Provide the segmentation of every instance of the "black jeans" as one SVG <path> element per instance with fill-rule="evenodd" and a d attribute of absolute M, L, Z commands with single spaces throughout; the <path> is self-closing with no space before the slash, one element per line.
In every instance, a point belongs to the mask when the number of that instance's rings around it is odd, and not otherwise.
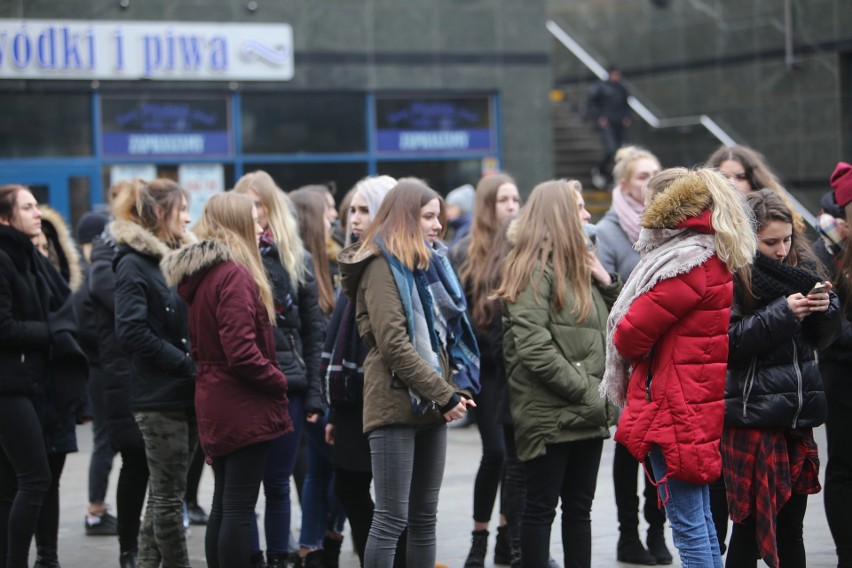
<path fill-rule="evenodd" d="M 375 507 L 370 491 L 372 480 L 372 471 L 357 471 L 335 468 L 335 491 L 338 499 L 343 507 L 349 521 L 353 542 L 362 567 L 364 563 L 364 554 Z M 404 568 L 406 564 L 406 544 L 407 530 L 404 530 L 399 538 L 394 563 L 394 568 Z"/>
<path fill-rule="evenodd" d="M 826 426 L 828 462 L 825 471 L 824 504 L 827 521 L 835 544 L 838 558 L 838 568 L 852 568 L 852 524 L 849 520 L 850 511 L 852 511 L 852 409 L 839 404 L 829 396 Z"/>
<path fill-rule="evenodd" d="M 27 568 L 28 553 L 43 503 L 51 482 L 51 475 L 40 422 L 33 402 L 28 397 L 16 395 L 1 395 L 0 400 L 0 476 L 0 559 L 6 562 L 6 568 Z"/>
<path fill-rule="evenodd" d="M 806 559 L 803 538 L 803 521 L 807 506 L 807 495 L 799 494 L 793 494 L 788 501 L 777 514 L 776 537 L 780 566 L 784 568 L 806 568 Z M 758 561 L 758 553 L 755 521 L 753 517 L 749 517 L 744 523 L 734 523 L 725 563 L 725 568 L 756 568 Z"/>
<path fill-rule="evenodd" d="M 146 454 L 144 448 L 134 449 L 121 449 L 122 464 L 117 484 L 116 496 L 118 535 L 120 550 L 122 552 L 138 550 L 138 539 L 141 523 L 140 519 L 148 486 L 149 473 Z"/>
<path fill-rule="evenodd" d="M 526 474 L 524 465 L 518 458 L 514 435 L 514 426 L 506 423 L 503 428 L 506 457 L 504 467 L 504 475 L 501 487 L 501 500 L 503 513 L 506 518 L 510 533 L 512 548 L 519 548 L 521 536 L 521 523 L 526 501 Z"/>
<path fill-rule="evenodd" d="M 255 523 L 254 512 L 261 483 L 265 472 L 269 449 L 269 442 L 260 442 L 240 449 L 228 455 L 215 458 L 213 463 L 214 481 L 214 496 L 205 538 L 205 551 L 209 568 L 248 568 L 251 551 L 251 525 Z"/>
<path fill-rule="evenodd" d="M 205 457 L 199 444 L 197 448 L 188 468 L 187 475 L 186 489 L 184 499 L 185 503 L 190 504 L 198 504 L 197 499 L 198 488 L 205 463 Z"/>
<path fill-rule="evenodd" d="M 596 488 L 596 484 L 603 444 L 602 438 L 546 445 L 546 455 L 525 462 L 527 485 L 527 494 L 521 533 L 522 563 L 523 568 L 546 568 L 548 564 L 551 528 L 558 502 L 562 499 L 562 541 L 565 568 L 591 568 L 591 508 Z"/>
<path fill-rule="evenodd" d="M 662 527 L 666 519 L 664 510 L 659 508 L 656 490 L 638 461 L 632 455 L 626 447 L 616 442 L 613 460 L 613 472 L 614 492 L 620 533 L 626 535 L 633 534 L 638 535 L 639 519 L 638 513 L 639 505 L 637 473 L 641 475 L 644 480 L 644 505 L 643 510 L 645 519 L 651 527 Z M 648 472 L 652 474 L 650 463 L 647 463 Z"/>
<path fill-rule="evenodd" d="M 35 536 L 38 557 L 44 560 L 57 560 L 57 553 L 58 535 L 60 511 L 59 482 L 66 461 L 67 453 L 48 454 L 48 462 L 51 474 L 51 482 L 43 503 L 36 529 Z"/>
<path fill-rule="evenodd" d="M 476 422 L 482 443 L 482 455 L 480 465 L 475 480 L 473 500 L 473 518 L 475 522 L 486 523 L 490 521 L 502 477 L 506 451 L 502 427 L 497 421 L 497 393 L 493 380 L 489 377 L 483 381 L 481 390 L 476 397 Z M 500 512 L 503 513 L 503 505 L 501 501 Z"/>

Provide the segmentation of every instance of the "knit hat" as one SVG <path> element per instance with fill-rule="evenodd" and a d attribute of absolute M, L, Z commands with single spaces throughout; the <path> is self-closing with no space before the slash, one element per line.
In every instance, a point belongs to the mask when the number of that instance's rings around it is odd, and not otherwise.
<path fill-rule="evenodd" d="M 834 191 L 836 203 L 841 207 L 845 207 L 848 203 L 852 202 L 852 164 L 844 162 L 839 162 L 830 179 L 830 183 Z"/>
<path fill-rule="evenodd" d="M 475 195 L 475 190 L 473 186 L 468 183 L 449 192 L 445 200 L 445 205 L 455 205 L 461 210 L 462 214 L 470 213 L 473 211 Z"/>
<path fill-rule="evenodd" d="M 106 225 L 109 221 L 108 215 L 102 212 L 93 211 L 86 214 L 81 218 L 76 227 L 77 241 L 80 245 L 92 242 L 94 238 L 102 233 Z"/>

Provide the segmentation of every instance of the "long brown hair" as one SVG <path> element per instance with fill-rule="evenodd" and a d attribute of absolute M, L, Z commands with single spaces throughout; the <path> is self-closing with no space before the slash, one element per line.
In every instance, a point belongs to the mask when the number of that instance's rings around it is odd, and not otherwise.
<path fill-rule="evenodd" d="M 474 281 L 480 278 L 482 273 L 486 266 L 492 240 L 501 228 L 500 223 L 497 219 L 496 208 L 498 189 L 505 184 L 515 184 L 514 178 L 504 173 L 495 173 L 481 178 L 476 186 L 475 201 L 466 261 L 459 269 L 460 280 L 468 289 L 479 288 L 479 284 Z"/>
<path fill-rule="evenodd" d="M 420 222 L 421 209 L 434 199 L 438 199 L 440 207 L 439 221 L 444 227 L 446 216 L 444 202 L 440 195 L 421 180 L 414 178 L 402 178 L 386 195 L 373 221 L 363 236 L 360 250 L 370 250 L 378 254 L 379 250 L 375 237 L 380 236 L 387 251 L 410 270 L 429 268 L 432 251 L 423 237 Z"/>
<path fill-rule="evenodd" d="M 583 322 L 591 312 L 592 298 L 591 269 L 589 265 L 584 230 L 580 221 L 575 193 L 568 180 L 552 180 L 537 185 L 533 190 L 519 217 L 515 246 L 505 259 L 502 282 L 494 297 L 513 303 L 528 286 L 533 285 L 536 292 L 547 264 L 552 267 L 554 281 L 553 294 L 549 299 L 554 310 L 561 311 L 566 303 L 566 288 L 570 285 L 575 299 L 572 311 L 578 322 Z M 535 293 L 534 298 L 537 304 L 541 301 Z M 532 283 L 534 273 L 537 281 Z"/>
<path fill-rule="evenodd" d="M 175 247 L 178 243 L 168 232 L 169 220 L 177 208 L 181 207 L 181 197 L 189 201 L 189 193 L 173 180 L 162 178 L 146 182 L 141 182 L 133 184 L 118 195 L 113 205 L 113 212 L 117 220 L 130 221 L 139 225 L 170 246 Z"/>
<path fill-rule="evenodd" d="M 483 268 L 475 278 L 470 278 L 468 291 L 471 303 L 469 307 L 473 324 L 479 330 L 485 330 L 493 323 L 500 313 L 500 301 L 491 296 L 500 285 L 503 271 L 503 264 L 512 247 L 507 234 L 518 215 L 514 215 L 505 221 L 502 229 L 497 232 L 492 239 L 490 249 Z"/>
<path fill-rule="evenodd" d="M 200 239 L 217 239 L 225 243 L 235 261 L 249 270 L 257 287 L 259 297 L 267 313 L 271 325 L 276 325 L 275 310 L 269 281 L 262 263 L 256 241 L 255 222 L 252 216 L 253 201 L 246 196 L 232 191 L 213 195 L 206 203 L 200 221 L 194 230 Z"/>
<path fill-rule="evenodd" d="M 326 248 L 327 235 L 325 228 L 327 224 L 326 215 L 327 203 L 323 193 L 304 188 L 290 192 L 289 196 L 295 206 L 299 221 L 299 231 L 306 250 L 312 255 L 317 283 L 319 304 L 322 311 L 327 314 L 333 310 L 335 301 L 333 285 L 330 271 L 328 254 Z"/>

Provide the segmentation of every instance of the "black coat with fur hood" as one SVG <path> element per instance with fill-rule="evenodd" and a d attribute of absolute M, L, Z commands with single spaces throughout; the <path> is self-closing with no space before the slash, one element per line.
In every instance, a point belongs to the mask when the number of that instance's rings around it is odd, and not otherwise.
<path fill-rule="evenodd" d="M 132 411 L 185 409 L 194 408 L 195 368 L 190 352 L 186 305 L 173 287 L 167 285 L 159 266 L 163 257 L 171 251 L 168 246 L 138 224 L 127 221 L 113 221 L 109 229 L 119 247 L 112 265 L 116 275 L 115 306 L 115 322 L 117 337 L 121 346 L 131 356 L 131 374 L 130 405 Z"/>

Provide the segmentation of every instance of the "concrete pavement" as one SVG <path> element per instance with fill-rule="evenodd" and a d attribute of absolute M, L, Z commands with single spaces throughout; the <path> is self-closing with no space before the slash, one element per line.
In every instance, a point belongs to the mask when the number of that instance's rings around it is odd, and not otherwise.
<path fill-rule="evenodd" d="M 450 430 L 447 466 L 440 498 L 438 526 L 438 560 L 446 563 L 452 568 L 462 568 L 470 543 L 472 500 L 472 488 L 480 454 L 480 443 L 476 427 Z M 78 427 L 79 453 L 69 455 L 61 481 L 61 512 L 59 543 L 59 556 L 63 568 L 118 567 L 118 546 L 116 537 L 86 537 L 83 526 L 87 497 L 87 475 L 91 443 L 91 427 Z M 615 560 L 618 532 L 611 476 L 613 442 L 609 439 L 605 444 L 598 479 L 598 486 L 593 511 L 593 567 L 630 566 Z M 810 497 L 805 522 L 805 538 L 809 567 L 814 568 L 828 568 L 836 565 L 833 543 L 825 520 L 822 494 Z M 187 539 L 193 568 L 204 568 L 206 564 L 203 546 L 205 528 L 193 526 Z M 206 468 L 199 491 L 199 500 L 208 510 L 213 488 L 212 470 Z M 340 568 L 358 568 L 358 560 L 347 537 L 341 556 Z M 552 555 L 561 564 L 562 556 L 558 514 L 552 533 Z M 115 504 L 115 487 L 120 461 L 117 457 L 110 482 L 108 502 Z M 824 428 L 816 432 L 824 468 L 825 446 Z M 492 526 L 487 567 L 492 566 L 495 531 Z M 674 568 L 680 567 L 667 525 L 667 537 L 670 549 L 676 558 Z M 296 504 L 293 515 L 295 528 L 299 526 L 300 513 Z M 257 511 L 264 511 L 261 502 Z M 31 563 L 36 558 L 33 549 Z"/>

